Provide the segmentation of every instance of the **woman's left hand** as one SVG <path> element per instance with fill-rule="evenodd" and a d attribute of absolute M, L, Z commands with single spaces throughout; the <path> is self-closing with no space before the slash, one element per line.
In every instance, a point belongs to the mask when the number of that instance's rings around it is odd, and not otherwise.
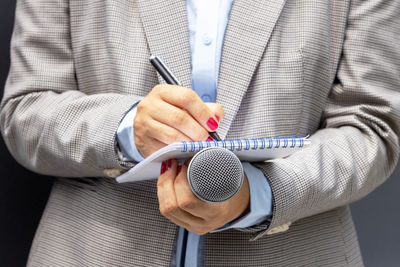
<path fill-rule="evenodd" d="M 187 179 L 187 170 L 190 160 L 187 160 L 184 165 L 178 167 L 178 162 L 174 159 L 164 162 L 161 171 L 157 184 L 157 191 L 159 203 L 159 207 L 161 214 L 177 225 L 184 227 L 189 231 L 201 235 L 205 234 L 222 226 L 240 216 L 243 212 L 247 210 L 250 201 L 248 181 L 246 175 L 241 190 L 235 196 L 226 202 L 218 203 L 206 203 L 197 198 L 190 189 Z"/>

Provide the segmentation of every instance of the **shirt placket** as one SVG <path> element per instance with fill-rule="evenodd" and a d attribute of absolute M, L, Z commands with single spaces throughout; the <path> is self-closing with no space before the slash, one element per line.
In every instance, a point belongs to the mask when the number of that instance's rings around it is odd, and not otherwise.
<path fill-rule="evenodd" d="M 203 0 L 199 6 L 197 18 L 197 29 L 195 39 L 195 46 L 194 50 L 195 52 L 192 58 L 192 85 L 197 94 L 201 97 L 204 102 L 216 102 L 216 96 L 217 73 L 216 64 L 216 51 L 218 28 L 218 15 L 219 1 L 211 0 Z"/>

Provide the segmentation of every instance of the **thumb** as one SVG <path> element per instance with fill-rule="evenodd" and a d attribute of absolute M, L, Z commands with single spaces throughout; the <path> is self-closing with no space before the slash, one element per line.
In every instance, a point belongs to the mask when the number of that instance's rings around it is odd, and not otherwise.
<path fill-rule="evenodd" d="M 209 103 L 205 103 L 210 110 L 214 113 L 216 117 L 219 121 L 218 122 L 222 121 L 222 120 L 224 116 L 224 110 L 222 106 L 220 104 L 216 103 L 212 103 L 208 102 Z"/>

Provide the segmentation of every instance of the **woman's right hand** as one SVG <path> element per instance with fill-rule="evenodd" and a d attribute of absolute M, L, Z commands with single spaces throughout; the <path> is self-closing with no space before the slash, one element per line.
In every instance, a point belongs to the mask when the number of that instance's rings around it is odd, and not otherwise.
<path fill-rule="evenodd" d="M 134 121 L 134 140 L 137 148 L 144 158 L 165 146 L 175 142 L 186 141 L 193 141 L 212 140 L 207 131 L 216 131 L 219 121 L 224 117 L 224 111 L 221 105 L 214 103 L 206 103 L 191 89 L 179 86 L 163 84 L 159 84 L 153 88 L 149 94 L 137 105 L 137 112 Z"/>

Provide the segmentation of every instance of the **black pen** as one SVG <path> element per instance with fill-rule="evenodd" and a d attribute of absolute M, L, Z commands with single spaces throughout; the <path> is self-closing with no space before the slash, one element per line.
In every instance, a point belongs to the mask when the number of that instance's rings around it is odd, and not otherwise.
<path fill-rule="evenodd" d="M 178 79 L 175 77 L 165 64 L 159 57 L 152 55 L 149 59 L 150 62 L 156 70 L 163 78 L 168 84 L 182 86 Z M 209 135 L 215 140 L 220 141 L 222 140 L 217 133 L 218 132 L 209 132 Z"/>

